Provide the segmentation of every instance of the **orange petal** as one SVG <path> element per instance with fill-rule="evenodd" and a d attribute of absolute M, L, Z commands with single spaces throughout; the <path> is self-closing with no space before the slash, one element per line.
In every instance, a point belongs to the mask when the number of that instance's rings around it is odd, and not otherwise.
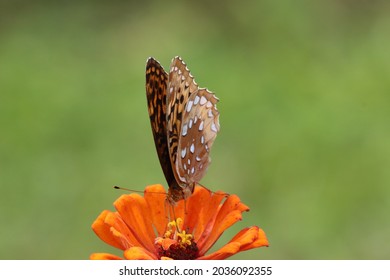
<path fill-rule="evenodd" d="M 113 225 L 115 218 L 115 214 L 105 209 L 92 224 L 92 228 L 96 235 L 106 243 L 110 245 L 119 249 L 123 250 L 128 249 L 129 245 L 125 237 L 120 234 L 120 231 L 116 231 Z M 121 222 L 117 220 L 118 224 Z M 108 219 L 111 222 L 107 222 Z"/>
<path fill-rule="evenodd" d="M 239 252 L 240 246 L 241 245 L 237 242 L 232 242 L 234 243 L 229 243 L 225 245 L 217 251 L 211 254 L 204 256 L 198 258 L 198 260 L 222 260 L 226 259 L 231 256 Z"/>
<path fill-rule="evenodd" d="M 229 214 L 225 219 L 221 221 L 217 224 L 212 225 L 212 228 L 210 233 L 202 235 L 201 241 L 198 244 L 199 249 L 200 249 L 199 253 L 200 255 L 204 255 L 215 243 L 224 232 L 225 230 L 238 221 L 242 219 L 242 216 L 240 211 L 236 211 L 229 213 Z"/>
<path fill-rule="evenodd" d="M 173 207 L 168 204 L 169 214 L 170 220 L 174 220 L 178 218 L 182 218 L 184 221 L 186 218 L 187 213 L 186 209 L 188 202 L 188 198 L 187 200 L 181 199 L 183 200 L 178 201 L 174 207 Z"/>
<path fill-rule="evenodd" d="M 187 211 L 188 215 L 186 216 L 184 228 L 189 229 L 189 232 L 192 232 L 194 239 L 198 241 L 202 234 L 208 235 L 210 233 L 205 231 L 208 225 L 213 224 L 217 214 L 221 201 L 226 197 L 225 193 L 219 192 L 213 193 L 209 190 L 205 188 L 200 186 L 196 186 L 194 192 L 188 199 L 187 207 Z"/>
<path fill-rule="evenodd" d="M 119 233 L 121 236 L 126 238 L 126 249 L 133 246 L 139 246 L 140 243 L 125 223 L 122 218 L 118 212 L 116 212 L 111 215 L 107 216 L 107 217 L 105 221 L 106 223 L 111 225 L 114 227 L 110 229 L 113 233 L 114 234 Z"/>
<path fill-rule="evenodd" d="M 223 204 L 218 211 L 217 216 L 214 223 L 209 225 L 211 232 L 204 231 L 197 244 L 200 250 L 199 253 L 200 255 L 204 255 L 218 239 L 222 234 L 225 230 L 234 224 L 238 221 L 242 219 L 242 211 L 248 211 L 249 209 L 246 205 L 241 202 L 238 196 L 234 195 L 230 195 Z"/>
<path fill-rule="evenodd" d="M 129 260 L 157 260 L 157 259 L 156 255 L 155 255 L 144 248 L 140 247 L 132 247 L 128 249 L 124 252 L 124 254 L 125 258 Z"/>
<path fill-rule="evenodd" d="M 198 258 L 201 259 L 209 259 L 220 260 L 225 259 L 239 252 L 258 247 L 263 246 L 268 246 L 268 242 L 263 231 L 257 227 L 253 227 L 249 228 L 246 228 L 242 230 L 227 244 L 215 252 L 211 254 Z"/>
<path fill-rule="evenodd" d="M 106 253 L 94 253 L 90 255 L 90 260 L 121 260 L 123 259 L 115 255 Z"/>
<path fill-rule="evenodd" d="M 256 226 L 251 226 L 253 227 L 245 228 L 243 229 L 232 238 L 229 242 L 238 242 L 243 246 L 245 246 L 252 243 L 258 239 L 259 237 L 259 228 Z"/>
<path fill-rule="evenodd" d="M 140 244 L 128 227 L 124 222 L 121 217 L 117 212 L 111 212 L 105 209 L 99 216 L 92 225 L 92 228 L 97 235 L 101 239 L 108 244 L 122 250 L 126 249 L 133 246 L 139 246 Z"/>
<path fill-rule="evenodd" d="M 157 237 L 155 243 L 162 247 L 164 250 L 168 250 L 169 249 L 171 245 L 179 243 L 175 240 L 168 238 Z"/>
<path fill-rule="evenodd" d="M 144 195 L 145 200 L 148 206 L 149 210 L 151 214 L 152 220 L 153 225 L 157 232 L 157 236 L 163 236 L 168 222 L 166 209 L 167 205 L 166 197 L 166 193 L 162 185 L 156 184 L 157 185 L 152 185 L 145 188 Z"/>
<path fill-rule="evenodd" d="M 155 251 L 154 244 L 155 234 L 152 225 L 153 224 L 150 212 L 147 204 L 144 198 L 137 194 L 130 194 L 128 195 L 123 195 L 115 201 L 114 205 L 118 212 L 121 216 L 123 220 L 139 243 L 143 247 L 150 251 Z"/>
<path fill-rule="evenodd" d="M 261 229 L 256 227 L 258 232 L 258 235 L 257 239 L 253 242 L 249 244 L 245 245 L 241 247 L 241 251 L 243 251 L 247 250 L 264 246 L 269 246 L 269 242 L 266 236 L 264 231 Z"/>

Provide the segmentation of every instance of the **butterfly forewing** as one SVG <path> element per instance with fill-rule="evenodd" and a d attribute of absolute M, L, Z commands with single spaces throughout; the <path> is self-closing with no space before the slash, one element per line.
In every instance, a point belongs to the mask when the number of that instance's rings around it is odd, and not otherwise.
<path fill-rule="evenodd" d="M 165 177 L 169 186 L 175 181 L 172 167 L 171 166 L 168 148 L 167 138 L 166 111 L 167 107 L 166 98 L 167 94 L 166 92 L 168 81 L 168 75 L 158 61 L 152 58 L 149 58 L 146 66 L 146 90 L 148 110 L 155 144 L 160 163 Z"/>

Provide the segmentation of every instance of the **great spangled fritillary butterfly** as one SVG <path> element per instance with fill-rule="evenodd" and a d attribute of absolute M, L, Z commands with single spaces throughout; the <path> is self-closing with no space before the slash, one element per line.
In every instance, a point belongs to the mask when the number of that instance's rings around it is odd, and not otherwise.
<path fill-rule="evenodd" d="M 193 192 L 195 184 L 199 182 L 204 175 L 210 162 L 209 153 L 220 127 L 219 122 L 219 113 L 216 107 L 219 98 L 205 88 L 199 88 L 186 65 L 180 57 L 175 57 L 170 64 L 169 76 L 159 62 L 152 58 L 148 59 L 146 67 L 146 91 L 149 113 L 156 149 L 163 172 L 169 186 L 168 195 L 168 200 L 173 206 L 177 201 L 189 197 Z"/>

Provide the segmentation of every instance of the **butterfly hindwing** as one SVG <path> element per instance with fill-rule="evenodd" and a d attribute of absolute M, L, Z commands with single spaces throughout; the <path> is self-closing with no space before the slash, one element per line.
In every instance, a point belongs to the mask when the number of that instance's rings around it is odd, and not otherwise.
<path fill-rule="evenodd" d="M 167 91 L 167 132 L 168 144 L 172 167 L 175 168 L 177 162 L 178 150 L 178 146 L 184 111 L 186 105 L 190 96 L 196 91 L 198 90 L 198 87 L 184 62 L 179 57 L 175 57 L 171 63 Z M 175 169 L 174 172 L 175 178 L 179 185 L 185 185 L 186 182 L 181 181 Z"/>
<path fill-rule="evenodd" d="M 181 131 L 178 146 L 178 157 L 176 163 L 176 170 L 180 179 L 188 184 L 199 182 L 206 172 L 210 160 L 209 153 L 218 132 L 220 128 L 219 123 L 219 113 L 216 107 L 218 101 L 217 97 L 206 89 L 199 89 L 191 95 L 185 107 Z"/>

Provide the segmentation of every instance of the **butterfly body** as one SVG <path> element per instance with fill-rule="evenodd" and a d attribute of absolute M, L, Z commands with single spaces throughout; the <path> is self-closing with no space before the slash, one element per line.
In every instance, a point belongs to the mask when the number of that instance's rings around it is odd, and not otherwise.
<path fill-rule="evenodd" d="M 195 186 L 204 175 L 210 162 L 209 153 L 219 129 L 219 113 L 216 107 L 219 98 L 205 88 L 199 88 L 187 67 L 180 57 L 176 57 L 172 60 L 168 74 L 160 64 L 153 58 L 148 59 L 146 67 L 146 89 L 148 108 L 156 149 L 163 172 L 169 186 L 168 195 L 168 201 L 172 204 L 191 195 Z"/>

